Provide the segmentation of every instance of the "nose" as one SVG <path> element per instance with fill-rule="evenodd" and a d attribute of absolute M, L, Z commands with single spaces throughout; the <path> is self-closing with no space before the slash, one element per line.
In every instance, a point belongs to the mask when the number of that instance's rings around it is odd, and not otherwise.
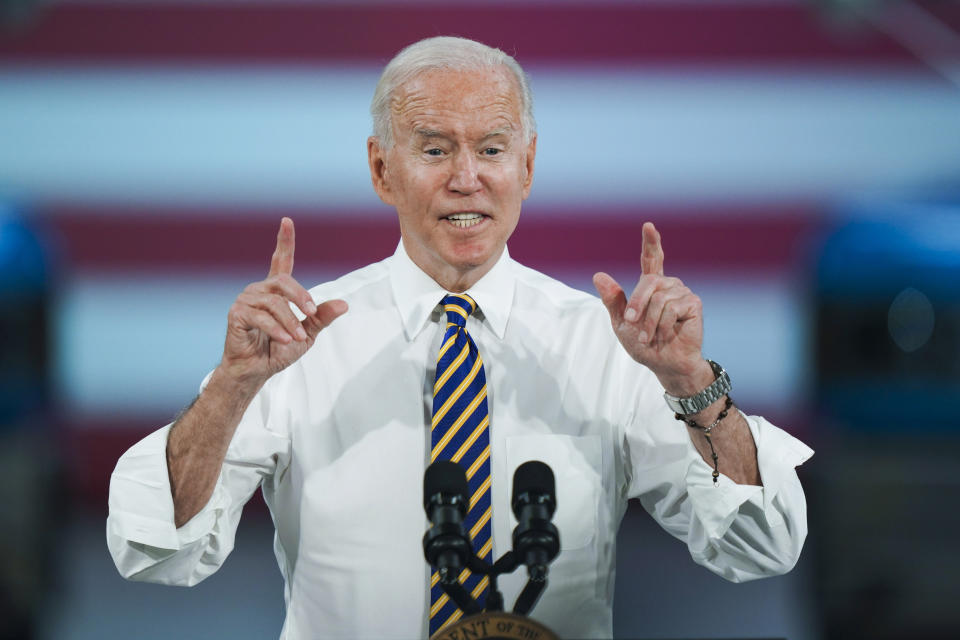
<path fill-rule="evenodd" d="M 448 189 L 465 195 L 469 195 L 480 190 L 482 186 L 479 176 L 479 168 L 477 158 L 471 153 L 461 153 L 456 154 L 453 160 L 453 169 L 448 184 Z"/>

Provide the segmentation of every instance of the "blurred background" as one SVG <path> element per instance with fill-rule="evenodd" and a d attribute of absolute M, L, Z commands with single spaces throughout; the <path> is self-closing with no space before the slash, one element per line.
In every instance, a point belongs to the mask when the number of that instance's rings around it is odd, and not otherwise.
<path fill-rule="evenodd" d="M 601 268 L 626 283 L 638 277 L 640 225 L 650 219 L 662 230 L 667 270 L 684 279 L 705 301 L 706 352 L 732 372 L 738 404 L 781 425 L 818 451 L 800 471 L 808 495 L 810 536 L 799 565 L 787 576 L 741 585 L 728 584 L 692 563 L 685 549 L 633 506 L 621 528 L 615 630 L 623 638 L 785 637 L 808 640 L 960 637 L 957 488 L 960 481 L 960 39 L 960 3 L 852 0 L 668 0 L 475 2 L 174 0 L 116 2 L 9 0 L 0 2 L 0 469 L 0 638 L 276 638 L 283 618 L 282 586 L 271 548 L 272 524 L 259 496 L 248 507 L 233 556 L 219 573 L 192 590 L 127 583 L 116 574 L 103 540 L 108 480 L 119 454 L 186 406 L 220 355 L 227 308 L 245 283 L 264 277 L 281 215 L 297 223 L 297 279 L 310 286 L 391 254 L 400 236 L 393 212 L 374 197 L 366 167 L 369 101 L 381 67 L 402 46 L 428 35 L 449 34 L 475 38 L 513 53 L 531 76 L 539 129 L 536 181 L 510 249 L 517 259 L 585 290 Z"/>

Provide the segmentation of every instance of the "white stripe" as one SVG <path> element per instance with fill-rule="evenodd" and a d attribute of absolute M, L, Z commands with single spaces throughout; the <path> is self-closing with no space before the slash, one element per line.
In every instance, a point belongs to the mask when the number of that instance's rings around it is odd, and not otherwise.
<path fill-rule="evenodd" d="M 828 197 L 853 190 L 922 184 L 932 178 L 960 173 L 960 92 L 931 76 L 872 68 L 738 70 L 734 68 L 687 70 L 531 67 L 539 127 L 537 174 L 530 207 L 689 202 Z M 375 67 L 142 68 L 121 70 L 96 67 L 56 70 L 6 65 L 0 68 L 0 193 L 92 203 L 104 202 L 352 208 L 385 212 L 370 187 L 364 147 L 370 128 L 367 109 L 379 69 Z"/>
<path fill-rule="evenodd" d="M 195 395 L 200 381 L 218 362 L 222 348 L 227 309 L 249 279 L 233 278 L 162 277 L 134 274 L 124 278 L 88 274 L 68 281 L 54 311 L 56 377 L 66 408 L 72 415 L 117 412 L 173 415 Z M 691 276 L 685 282 L 703 298 L 706 319 L 705 354 L 721 363 L 730 371 L 735 383 L 735 399 L 753 412 L 772 407 L 784 412 L 804 398 L 798 381 L 804 379 L 807 328 L 800 295 L 785 280 L 749 278 L 731 274 L 729 278 Z M 584 290 L 591 290 L 592 284 L 580 275 L 558 273 L 559 277 Z M 303 282 L 323 281 L 328 274 L 304 274 Z M 623 283 L 632 280 L 636 273 L 612 273 Z"/>

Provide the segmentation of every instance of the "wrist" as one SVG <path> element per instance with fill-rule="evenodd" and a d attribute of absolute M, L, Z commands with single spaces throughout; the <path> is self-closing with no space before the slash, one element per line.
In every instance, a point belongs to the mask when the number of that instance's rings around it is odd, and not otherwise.
<path fill-rule="evenodd" d="M 686 397 L 694 395 L 713 383 L 716 377 L 710 364 L 707 360 L 701 357 L 688 371 L 675 374 L 658 376 L 660 382 L 666 392 L 675 397 Z"/>
<path fill-rule="evenodd" d="M 214 370 L 203 392 L 210 393 L 216 396 L 230 399 L 231 404 L 246 406 L 256 395 L 267 380 L 258 376 L 250 375 L 222 361 L 219 366 Z"/>
<path fill-rule="evenodd" d="M 727 394 L 719 398 L 710 405 L 698 413 L 685 415 L 681 415 L 678 419 L 684 422 L 688 427 L 693 428 L 690 422 L 693 422 L 699 428 L 709 425 L 717 421 L 721 414 L 727 413 L 734 404 L 732 398 Z M 726 406 L 729 401 L 730 407 Z"/>

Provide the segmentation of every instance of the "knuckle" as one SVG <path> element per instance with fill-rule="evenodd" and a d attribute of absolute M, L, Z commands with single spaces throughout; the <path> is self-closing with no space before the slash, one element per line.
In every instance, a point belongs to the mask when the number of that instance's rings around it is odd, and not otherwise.
<path fill-rule="evenodd" d="M 278 274 L 274 277 L 273 290 L 286 297 L 293 299 L 301 296 L 304 290 L 300 284 L 289 274 Z"/>
<path fill-rule="evenodd" d="M 269 296 L 269 303 L 272 309 L 279 311 L 289 310 L 289 303 L 287 299 L 283 294 L 274 293 Z"/>
<path fill-rule="evenodd" d="M 251 300 L 251 306 L 261 310 L 266 309 L 271 309 L 273 305 L 272 296 L 273 295 L 264 293 L 257 296 L 255 299 Z"/>
<path fill-rule="evenodd" d="M 245 323 L 248 327 L 259 328 L 263 327 L 263 319 L 261 314 L 257 309 L 253 309 L 245 314 Z"/>

